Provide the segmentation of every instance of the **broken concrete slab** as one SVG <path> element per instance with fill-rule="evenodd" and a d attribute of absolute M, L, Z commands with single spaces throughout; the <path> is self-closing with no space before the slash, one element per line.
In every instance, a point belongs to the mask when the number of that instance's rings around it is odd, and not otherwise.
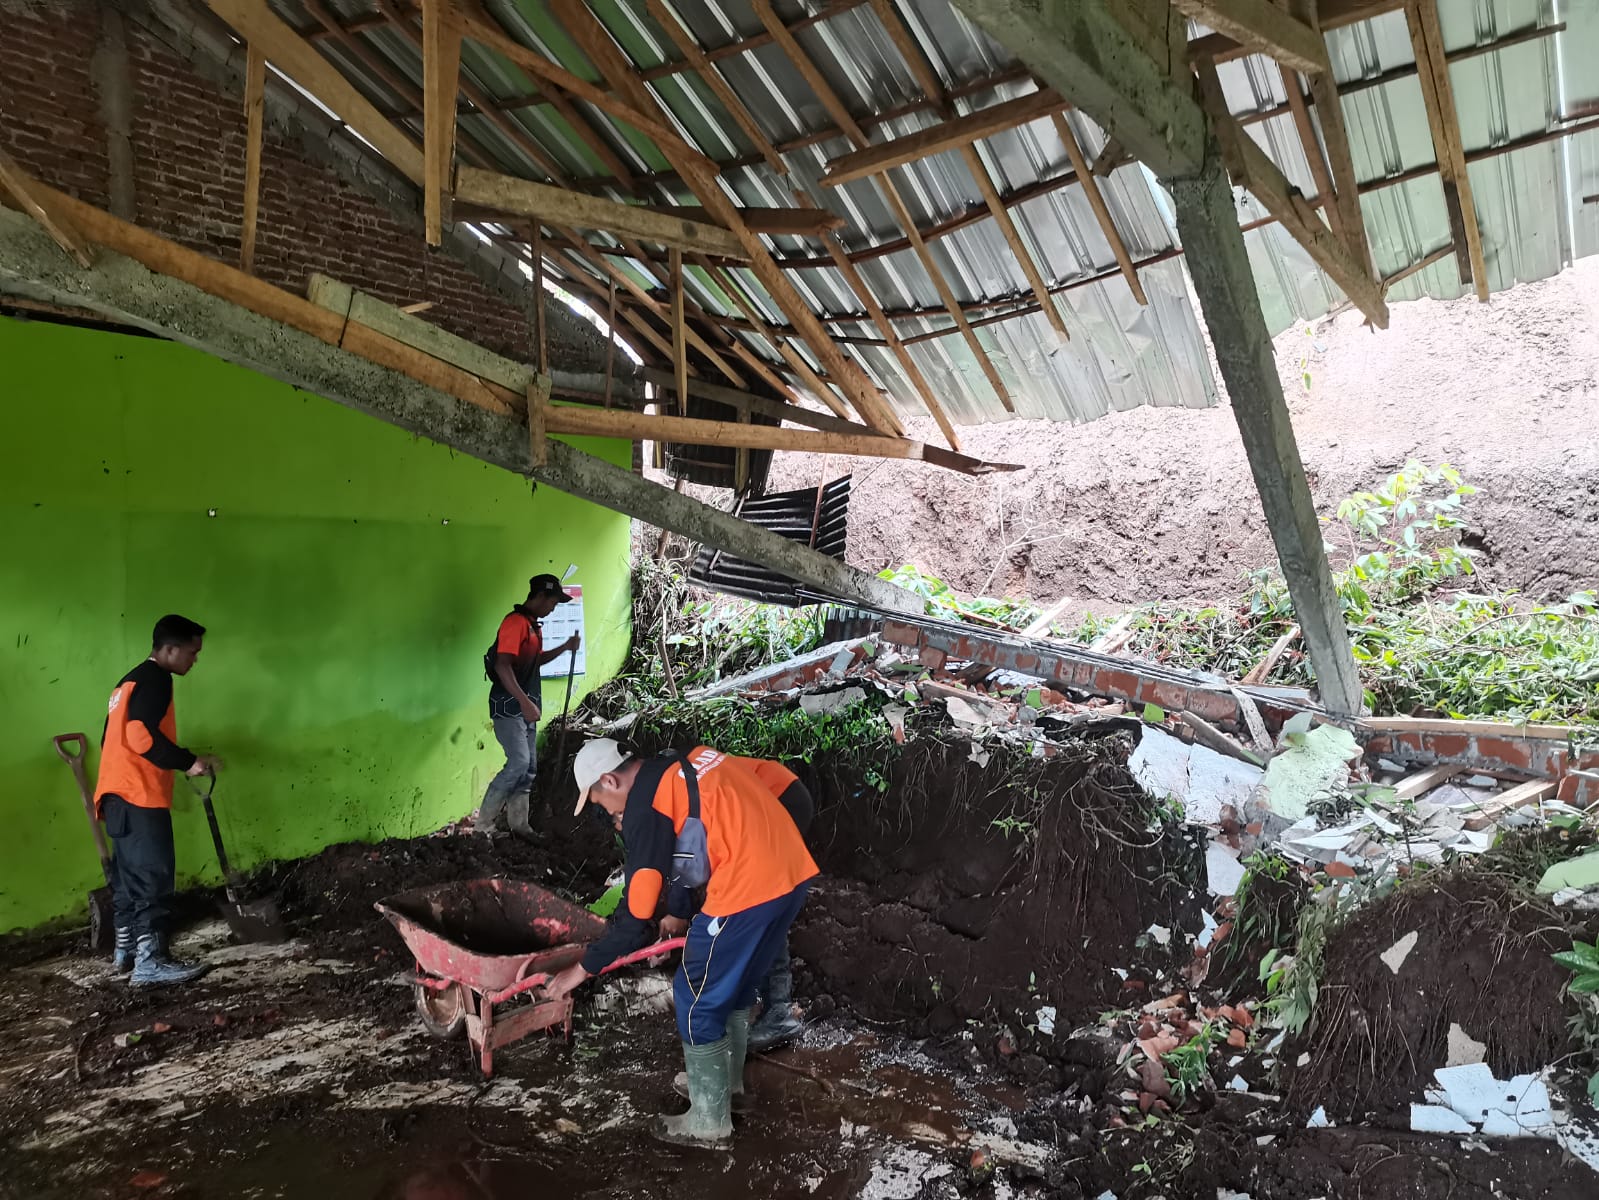
<path fill-rule="evenodd" d="M 1393 974 L 1398 975 L 1404 963 L 1417 944 L 1419 937 L 1418 931 L 1411 931 L 1402 937 L 1391 947 L 1379 956 L 1381 960 Z"/>
<path fill-rule="evenodd" d="M 1469 1134 L 1475 1132 L 1475 1127 L 1451 1109 L 1443 1106 L 1412 1103 L 1410 1107 L 1410 1130 L 1417 1132 L 1436 1134 Z"/>
<path fill-rule="evenodd" d="M 1207 880 L 1210 891 L 1216 896 L 1234 896 L 1247 870 L 1239 860 L 1237 851 L 1213 840 L 1207 847 L 1206 858 Z"/>
<path fill-rule="evenodd" d="M 1287 734 L 1288 746 L 1275 756 L 1268 765 L 1255 799 L 1278 817 L 1293 822 L 1305 817 L 1311 800 L 1348 784 L 1350 763 L 1362 752 L 1353 734 L 1337 726 L 1323 724 L 1303 733 Z"/>
<path fill-rule="evenodd" d="M 1128 769 L 1147 792 L 1159 799 L 1169 798 L 1181 801 L 1188 790 L 1190 748 L 1179 739 L 1158 728 L 1146 728 L 1138 746 L 1128 760 Z"/>
<path fill-rule="evenodd" d="M 1453 1067 L 1484 1063 L 1486 1056 L 1486 1044 L 1471 1038 L 1458 1023 L 1452 1023 L 1448 1032 L 1446 1066 Z"/>
<path fill-rule="evenodd" d="M 1594 851 L 1550 866 L 1540 879 L 1536 887 L 1537 893 L 1547 895 L 1570 889 L 1582 891 L 1599 886 L 1599 851 Z"/>

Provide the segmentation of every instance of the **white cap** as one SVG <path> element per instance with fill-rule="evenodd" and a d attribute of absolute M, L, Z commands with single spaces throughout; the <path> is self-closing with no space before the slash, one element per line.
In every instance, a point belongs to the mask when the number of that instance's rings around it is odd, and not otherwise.
<path fill-rule="evenodd" d="M 615 770 L 626 762 L 629 757 L 614 739 L 601 738 L 587 741 L 574 757 L 573 770 L 578 790 L 578 799 L 573 815 L 580 814 L 587 802 L 590 789 L 605 774 Z"/>

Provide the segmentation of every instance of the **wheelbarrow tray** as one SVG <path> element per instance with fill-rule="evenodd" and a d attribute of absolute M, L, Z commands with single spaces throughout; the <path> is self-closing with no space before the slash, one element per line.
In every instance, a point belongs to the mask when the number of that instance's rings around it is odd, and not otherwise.
<path fill-rule="evenodd" d="M 459 881 L 415 889 L 386 898 L 375 906 L 394 926 L 414 956 L 421 972 L 461 983 L 480 993 L 497 993 L 536 973 L 553 973 L 577 962 L 587 944 L 602 936 L 607 925 L 602 918 L 536 884 L 522 881 L 496 878 Z"/>

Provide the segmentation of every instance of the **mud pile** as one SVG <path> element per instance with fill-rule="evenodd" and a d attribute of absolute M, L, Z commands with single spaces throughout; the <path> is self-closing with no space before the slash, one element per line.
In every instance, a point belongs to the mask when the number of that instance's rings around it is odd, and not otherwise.
<path fill-rule="evenodd" d="M 827 875 L 796 927 L 791 946 L 810 968 L 815 991 L 870 1020 L 895 1023 L 909 1032 L 941 1033 L 969 1019 L 1066 1026 L 1126 996 L 1126 968 L 1147 955 L 1134 946 L 1151 926 L 1199 925 L 1191 906 L 1196 854 L 1178 829 L 1153 824 L 1154 806 L 1126 772 L 1127 738 L 1082 743 L 1051 759 L 971 761 L 969 743 L 908 745 L 884 792 L 863 786 L 819 806 L 812 848 Z"/>
<path fill-rule="evenodd" d="M 1545 1068 L 1569 1050 L 1567 1022 L 1571 1010 L 1563 989 L 1571 973 L 1553 961 L 1551 954 L 1570 949 L 1573 935 L 1585 936 L 1567 914 L 1536 901 L 1508 879 L 1474 869 L 1432 875 L 1363 909 L 1335 933 L 1328 944 L 1316 1012 L 1300 1043 L 1283 1057 L 1288 1098 L 1298 1108 L 1322 1106 L 1337 1120 L 1404 1111 L 1436 1069 L 1448 1064 L 1451 1026 L 1485 1045 L 1485 1060 L 1500 1079 Z M 1391 964 L 1414 935 L 1414 946 L 1394 970 Z M 1301 1052 L 1309 1052 L 1309 1062 L 1295 1069 Z"/>

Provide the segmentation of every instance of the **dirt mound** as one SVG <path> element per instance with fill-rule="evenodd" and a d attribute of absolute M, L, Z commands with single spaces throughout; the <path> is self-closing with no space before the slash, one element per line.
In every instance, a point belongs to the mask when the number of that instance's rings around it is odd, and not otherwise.
<path fill-rule="evenodd" d="M 969 1019 L 993 1019 L 1036 1026 L 1040 1010 L 1052 1007 L 1061 1027 L 1096 1012 L 1125 993 L 1123 969 L 1147 954 L 1134 946 L 1151 924 L 1175 928 L 1199 924 L 1190 907 L 1198 853 L 1176 826 L 1151 829 L 1154 806 L 1124 768 L 1131 742 L 1118 738 L 1080 745 L 1053 759 L 972 761 L 970 743 L 908 745 L 885 789 L 849 787 L 819 803 L 812 847 L 826 875 L 795 927 L 791 948 L 808 966 L 801 988 L 864 1017 L 920 1032 L 942 1033 Z"/>
<path fill-rule="evenodd" d="M 1301 1110 L 1321 1105 L 1338 1119 L 1402 1111 L 1447 1061 L 1449 1029 L 1457 1023 L 1468 1036 L 1486 1044 L 1486 1061 L 1500 1079 L 1547 1066 L 1566 1051 L 1568 1007 L 1562 992 L 1570 973 L 1551 959 L 1553 953 L 1571 948 L 1572 931 L 1562 913 L 1532 899 L 1505 878 L 1462 871 L 1429 877 L 1366 908 L 1335 934 L 1329 943 L 1315 1016 L 1297 1045 L 1284 1055 L 1288 1099 Z M 1395 973 L 1381 956 L 1414 933 L 1415 945 Z M 1311 1060 L 1299 1070 L 1292 1065 L 1308 1050 Z"/>

